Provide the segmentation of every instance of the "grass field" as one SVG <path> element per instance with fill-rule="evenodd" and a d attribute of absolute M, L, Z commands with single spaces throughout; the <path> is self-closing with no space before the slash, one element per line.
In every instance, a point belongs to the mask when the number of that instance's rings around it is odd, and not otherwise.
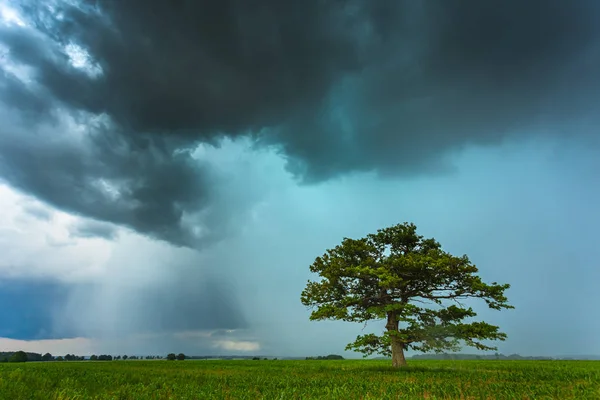
<path fill-rule="evenodd" d="M 596 399 L 600 399 L 600 362 L 590 361 L 412 361 L 406 370 L 392 370 L 386 361 L 356 360 L 334 361 L 285 361 L 281 360 L 209 361 L 204 360 L 175 362 L 162 361 L 65 362 L 0 364 L 0 400 L 93 399 L 346 399 Z"/>

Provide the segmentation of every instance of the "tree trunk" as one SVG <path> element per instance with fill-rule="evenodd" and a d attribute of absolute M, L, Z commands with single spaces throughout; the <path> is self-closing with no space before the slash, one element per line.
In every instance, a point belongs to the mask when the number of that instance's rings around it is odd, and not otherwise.
<path fill-rule="evenodd" d="M 404 354 L 404 344 L 394 333 L 398 333 L 398 322 L 397 317 L 394 312 L 389 312 L 387 318 L 387 322 L 386 327 L 388 332 L 392 333 L 390 336 L 391 341 L 392 359 L 392 366 L 395 368 L 399 368 L 407 365 L 407 363 Z"/>
<path fill-rule="evenodd" d="M 391 336 L 392 344 L 392 365 L 394 368 L 398 368 L 406 366 L 407 364 L 404 354 L 404 345 L 397 337 Z"/>

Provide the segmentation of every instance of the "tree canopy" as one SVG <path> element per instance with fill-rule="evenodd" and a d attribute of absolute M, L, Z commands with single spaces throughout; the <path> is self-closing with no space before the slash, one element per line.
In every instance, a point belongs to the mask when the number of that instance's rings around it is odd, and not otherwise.
<path fill-rule="evenodd" d="M 505 340 L 506 334 L 499 331 L 499 327 L 483 322 L 470 320 L 477 315 L 474 310 L 461 303 L 462 299 L 474 298 L 483 299 L 489 308 L 497 310 L 512 308 L 504 294 L 509 285 L 496 283 L 486 284 L 477 274 L 478 270 L 466 255 L 458 257 L 446 252 L 434 238 L 426 239 L 417 233 L 415 224 L 406 223 L 379 230 L 361 239 L 344 238 L 342 243 L 316 259 L 309 270 L 321 276 L 319 281 L 309 281 L 301 296 L 302 303 L 313 309 L 310 320 L 330 319 L 357 322 L 366 322 L 370 320 L 386 320 L 384 335 L 367 334 L 358 336 L 355 342 L 349 344 L 345 349 L 363 352 L 366 356 L 375 353 L 391 356 L 394 367 L 406 365 L 404 350 L 409 349 L 426 352 L 457 351 L 463 344 L 483 350 L 496 350 L 483 340 Z"/>
<path fill-rule="evenodd" d="M 14 353 L 9 359 L 10 362 L 26 362 L 28 361 L 28 357 L 26 353 L 23 351 L 18 351 Z"/>

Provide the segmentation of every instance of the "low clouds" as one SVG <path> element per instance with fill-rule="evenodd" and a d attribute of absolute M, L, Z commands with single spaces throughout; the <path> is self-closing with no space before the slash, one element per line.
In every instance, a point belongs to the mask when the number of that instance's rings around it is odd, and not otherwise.
<path fill-rule="evenodd" d="M 11 278 L 25 280 L 77 281 L 88 280 L 102 271 L 102 265 L 110 254 L 110 243 L 104 240 L 78 239 L 71 237 L 69 230 L 74 225 L 87 223 L 87 221 L 40 204 L 36 200 L 19 193 L 7 186 L 0 184 L 0 247 L 3 253 L 0 262 L 0 279 Z M 53 215 L 51 219 L 39 218 L 38 213 L 32 216 L 31 208 Z"/>
<path fill-rule="evenodd" d="M 62 310 L 66 303 L 68 296 L 68 287 L 59 283 L 40 280 L 7 279 L 3 277 L 0 282 L 0 337 L 27 340 L 62 338 L 71 336 L 73 332 L 55 332 L 54 327 L 54 320 L 56 313 Z"/>
<path fill-rule="evenodd" d="M 96 221 L 79 221 L 70 227 L 70 236 L 77 238 L 93 238 L 97 237 L 109 240 L 115 239 L 118 234 L 117 228 L 109 224 L 104 223 Z"/>
<path fill-rule="evenodd" d="M 140 335 L 152 335 L 155 344 L 162 339 L 166 346 L 181 339 L 184 346 L 189 346 L 188 339 L 172 336 L 182 332 L 210 332 L 218 330 L 243 330 L 248 328 L 246 317 L 239 303 L 241 298 L 236 283 L 227 278 L 226 269 L 215 260 L 208 261 L 194 251 L 177 248 L 144 237 L 133 232 L 50 209 L 54 216 L 51 221 L 31 216 L 29 209 L 36 202 L 0 184 L 0 247 L 3 253 L 0 270 L 0 337 L 31 340 L 86 337 L 101 341 L 125 341 Z M 204 343 L 205 349 L 213 349 L 212 340 Z M 151 350 L 151 345 L 146 343 L 144 349 Z M 230 340 L 240 339 L 239 334 Z"/>
<path fill-rule="evenodd" d="M 33 203 L 29 203 L 24 206 L 23 209 L 26 213 L 32 216 L 41 220 L 48 221 L 52 220 L 52 211 L 45 207 L 39 204 Z"/>
<path fill-rule="evenodd" d="M 229 234 L 221 228 L 232 222 L 226 213 L 218 212 L 220 178 L 200 159 L 190 157 L 199 144 L 214 146 L 224 138 L 251 137 L 256 146 L 275 146 L 285 157 L 288 169 L 304 182 L 318 182 L 353 171 L 376 171 L 384 176 L 438 173 L 450 167 L 447 157 L 467 145 L 498 143 L 508 136 L 521 136 L 533 131 L 547 135 L 591 136 L 589 124 L 597 122 L 595 106 L 600 87 L 597 19 L 600 9 L 595 1 L 464 2 L 430 1 L 422 4 L 409 1 L 310 1 L 292 5 L 270 0 L 249 4 L 241 1 L 205 2 L 124 1 L 93 3 L 56 0 L 41 7 L 34 1 L 13 2 L 14 13 L 0 24 L 0 46 L 3 51 L 0 112 L 3 120 L 0 162 L 0 175 L 14 186 L 64 210 L 122 226 L 178 245 L 200 248 Z M 568 127 L 585 120 L 588 126 Z"/>
<path fill-rule="evenodd" d="M 252 352 L 256 353 L 260 348 L 259 342 L 245 341 L 223 340 L 215 342 L 215 346 L 219 348 L 228 352 Z"/>
<path fill-rule="evenodd" d="M 33 132 L 5 110 L 0 110 L 7 122 L 7 131 L 0 136 L 2 178 L 13 186 L 63 210 L 103 221 L 119 224 L 180 245 L 195 247 L 194 238 L 182 225 L 186 217 L 192 217 L 205 207 L 210 195 L 207 191 L 206 175 L 202 171 L 201 163 L 196 163 L 187 155 L 172 155 L 168 149 L 150 145 L 145 150 L 136 148 L 116 132 L 110 130 L 110 124 L 102 119 L 87 115 L 74 116 L 65 112 L 57 112 L 57 120 L 38 124 Z"/>

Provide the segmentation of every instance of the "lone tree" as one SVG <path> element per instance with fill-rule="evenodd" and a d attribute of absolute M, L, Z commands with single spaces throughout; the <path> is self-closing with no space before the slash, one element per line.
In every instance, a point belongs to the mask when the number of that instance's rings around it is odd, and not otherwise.
<path fill-rule="evenodd" d="M 380 336 L 369 334 L 357 336 L 356 341 L 347 345 L 345 349 L 363 352 L 365 356 L 376 353 L 392 357 L 392 366 L 398 367 L 407 365 L 403 350 L 410 349 L 425 352 L 458 351 L 461 343 L 483 350 L 493 350 L 497 348 L 482 344 L 482 340 L 505 340 L 506 334 L 499 331 L 499 327 L 483 322 L 468 322 L 464 320 L 477 316 L 472 308 L 461 304 L 460 299 L 473 298 L 483 299 L 491 309 L 512 309 L 503 293 L 511 285 L 486 284 L 476 274 L 478 270 L 465 255 L 457 257 L 445 252 L 436 240 L 417 235 L 415 224 L 404 223 L 380 230 L 360 240 L 344 238 L 342 243 L 316 259 L 310 267 L 311 272 L 319 274 L 323 279 L 316 282 L 309 281 L 301 296 L 301 300 L 304 305 L 312 308 L 311 320 L 333 319 L 354 322 L 365 322 L 378 319 L 386 321 L 384 334 Z"/>

